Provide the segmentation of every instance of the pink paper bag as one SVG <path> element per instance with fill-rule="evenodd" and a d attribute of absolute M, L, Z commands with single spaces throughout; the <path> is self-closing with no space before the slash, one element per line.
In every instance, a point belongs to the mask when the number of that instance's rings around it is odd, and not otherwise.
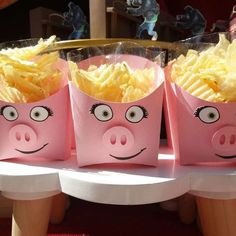
<path fill-rule="evenodd" d="M 69 85 L 71 98 L 72 113 L 74 124 L 77 156 L 78 166 L 83 166 L 106 163 L 117 163 L 124 164 L 129 163 L 156 166 L 158 158 L 160 133 L 161 116 L 164 84 L 163 85 L 164 74 L 161 68 L 153 62 L 143 57 L 131 55 L 116 55 L 116 62 L 121 62 L 125 61 L 132 69 L 141 69 L 153 67 L 156 73 L 155 88 L 153 92 L 145 97 L 137 101 L 125 103 L 103 101 L 87 95 L 76 87 L 72 81 Z M 79 68 L 87 69 L 89 65 L 100 65 L 109 62 L 106 60 L 112 61 L 112 55 L 108 56 L 95 56 L 79 62 L 78 65 Z"/>

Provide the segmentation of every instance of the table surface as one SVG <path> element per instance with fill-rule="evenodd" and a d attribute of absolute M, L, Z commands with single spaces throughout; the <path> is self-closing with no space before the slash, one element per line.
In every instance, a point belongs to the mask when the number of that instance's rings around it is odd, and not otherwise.
<path fill-rule="evenodd" d="M 189 192 L 195 195 L 217 199 L 231 199 L 236 198 L 236 164 L 216 164 L 213 166 L 202 165 L 186 166 L 182 166 L 178 164 L 173 155 L 166 150 L 162 149 L 158 159 L 158 167 L 153 167 L 133 165 L 101 165 L 79 168 L 77 165 L 75 152 L 73 150 L 71 158 L 65 161 L 33 161 L 35 162 L 24 161 L 8 160 L 0 162 L 0 189 L 5 197 L 17 200 L 29 200 L 38 199 L 54 195 L 60 192 L 85 200 L 100 203 L 126 205 L 135 205 L 159 202 L 175 198 L 187 192 Z"/>

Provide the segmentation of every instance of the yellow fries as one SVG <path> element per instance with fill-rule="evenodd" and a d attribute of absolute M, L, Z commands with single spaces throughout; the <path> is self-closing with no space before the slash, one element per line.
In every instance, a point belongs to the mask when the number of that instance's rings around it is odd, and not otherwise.
<path fill-rule="evenodd" d="M 9 48 L 0 50 L 0 77 L 1 81 L 0 88 L 0 99 L 9 102 L 34 102 L 45 98 L 56 92 L 60 89 L 61 79 L 61 72 L 53 67 L 59 58 L 58 52 L 47 53 L 43 54 L 42 52 L 55 41 L 55 36 L 51 36 L 50 38 L 44 41 L 41 38 L 38 43 L 34 46 L 25 47 L 21 48 Z"/>
<path fill-rule="evenodd" d="M 30 60 L 41 53 L 41 52 L 47 48 L 55 41 L 56 37 L 57 36 L 53 35 L 46 40 L 40 39 L 36 45 L 35 46 L 31 46 L 19 48 L 11 48 L 3 49 L 1 50 L 1 54 L 20 60 Z"/>
<path fill-rule="evenodd" d="M 220 34 L 220 39 L 217 45 L 206 50 L 201 52 L 198 52 L 193 50 L 189 50 L 186 56 L 182 55 L 174 61 L 171 72 L 171 79 L 182 88 L 187 91 L 191 94 L 205 100 L 215 102 L 232 102 L 236 101 L 236 39 L 231 43 L 226 39 L 224 34 Z"/>
<path fill-rule="evenodd" d="M 155 73 L 153 68 L 141 70 L 134 70 L 133 72 L 126 62 L 119 63 L 113 64 L 103 64 L 98 67 L 91 65 L 87 70 L 79 69 L 75 63 L 71 61 L 69 61 L 71 76 L 72 81 L 84 92 L 89 95 L 102 100 L 116 102 L 129 102 L 141 99 L 154 90 L 154 83 Z"/>
<path fill-rule="evenodd" d="M 7 85 L 1 77 L 0 79 L 0 100 L 4 101 L 13 102 L 11 103 L 18 102 L 26 102 L 26 100 L 22 93 L 20 93 L 17 89 L 7 86 Z"/>

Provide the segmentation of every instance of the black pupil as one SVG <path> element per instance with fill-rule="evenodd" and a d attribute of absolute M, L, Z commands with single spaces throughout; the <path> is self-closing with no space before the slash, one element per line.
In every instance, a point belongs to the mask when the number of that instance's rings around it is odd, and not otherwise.
<path fill-rule="evenodd" d="M 109 113 L 109 112 L 105 110 L 104 112 L 103 110 L 103 115 L 104 117 L 108 117 Z"/>
<path fill-rule="evenodd" d="M 133 110 L 131 113 L 130 111 L 130 116 L 131 118 L 135 117 L 135 112 Z"/>
<path fill-rule="evenodd" d="M 15 112 L 13 111 L 11 111 L 10 114 L 11 117 L 15 117 Z"/>
<path fill-rule="evenodd" d="M 41 114 L 37 111 L 34 113 L 35 117 L 39 117 L 40 115 Z"/>
<path fill-rule="evenodd" d="M 212 112 L 208 114 L 208 117 L 211 119 L 215 118 L 215 114 Z"/>

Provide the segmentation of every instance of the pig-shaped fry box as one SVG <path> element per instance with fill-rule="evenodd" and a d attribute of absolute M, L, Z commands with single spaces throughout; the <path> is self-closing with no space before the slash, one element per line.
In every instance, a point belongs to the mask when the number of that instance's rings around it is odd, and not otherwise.
<path fill-rule="evenodd" d="M 134 55 L 103 55 L 91 57 L 88 59 L 82 60 L 77 63 L 78 67 L 86 70 L 90 65 L 94 65 L 98 66 L 105 63 L 126 62 L 131 69 L 135 69 L 154 68 L 155 72 L 155 89 L 145 97 L 136 101 L 130 102 L 114 102 L 99 100 L 94 97 L 88 95 L 76 87 L 73 81 L 69 84 L 72 108 L 72 114 L 74 123 L 76 144 L 77 158 L 79 167 L 97 164 L 105 164 L 116 163 L 123 164 L 127 163 L 153 166 L 157 166 L 159 148 L 160 130 L 162 105 L 164 85 L 164 74 L 162 69 L 155 63 L 143 57 Z"/>
<path fill-rule="evenodd" d="M 43 53 L 43 49 L 48 47 L 53 41 L 54 35 L 47 40 L 42 41 L 31 40 L 31 39 L 12 42 L 8 42 L 1 44 L 1 59 L 0 59 L 2 70 L 0 75 L 1 79 L 0 92 L 0 128 L 1 132 L 0 143 L 0 160 L 12 158 L 23 159 L 28 161 L 47 160 L 62 160 L 67 159 L 70 155 L 71 148 L 72 126 L 68 80 L 68 65 L 66 61 L 60 58 L 59 52 L 47 53 Z M 13 76 L 9 77 L 9 73 L 4 73 L 9 66 Z M 40 96 L 34 91 L 36 90 L 40 92 Z M 19 100 L 11 99 L 11 95 Z"/>
<path fill-rule="evenodd" d="M 31 103 L 9 103 L 0 101 L 0 127 L 1 131 L 0 146 L 0 159 L 15 158 L 23 158 L 29 160 L 41 159 L 54 160 L 60 160 L 67 159 L 70 155 L 70 133 L 71 131 L 68 125 L 70 121 L 69 100 L 69 94 L 68 85 L 67 85 L 56 93 L 49 97 L 40 101 Z"/>
<path fill-rule="evenodd" d="M 171 133 L 168 133 L 169 141 L 172 144 L 176 157 L 182 165 L 206 162 L 210 163 L 219 162 L 231 162 L 236 160 L 236 130 L 235 111 L 236 105 L 233 103 L 216 103 L 203 100 L 193 96 L 175 84 L 166 80 L 165 84 L 167 99 L 168 120 L 166 119 L 170 126 Z"/>
<path fill-rule="evenodd" d="M 189 91 L 179 86 L 176 81 L 176 78 L 171 78 L 171 71 L 174 64 L 170 63 L 165 70 L 165 105 L 168 143 L 172 147 L 177 160 L 183 165 L 204 163 L 207 164 L 218 164 L 236 161 L 236 120 L 235 118 L 236 102 L 225 102 L 218 100 L 207 101 L 207 99 L 202 99 L 191 94 L 191 91 L 197 91 L 193 89 L 198 88 L 200 92 L 199 87 L 195 87 L 190 77 L 193 72 L 182 67 L 181 67 L 185 62 L 179 65 L 183 71 L 188 71 L 189 75 L 185 77 L 181 74 L 178 78 L 179 80 L 183 79 L 186 86 L 188 80 L 189 87 Z M 225 41 L 221 41 L 215 50 L 220 50 Z M 203 71 L 204 65 L 198 70 L 202 70 L 198 75 Z M 213 54 L 209 54 L 209 58 L 213 58 Z M 209 72 L 212 68 L 205 67 Z M 205 59 L 205 64 L 211 64 Z M 195 81 L 197 81 L 198 77 L 194 75 Z M 202 94 L 203 97 L 205 93 L 198 93 Z M 182 78 L 187 78 L 186 81 Z M 205 75 L 204 79 L 208 77 Z M 197 70 L 195 66 L 195 71 Z M 226 78 L 226 73 L 224 75 Z"/>

